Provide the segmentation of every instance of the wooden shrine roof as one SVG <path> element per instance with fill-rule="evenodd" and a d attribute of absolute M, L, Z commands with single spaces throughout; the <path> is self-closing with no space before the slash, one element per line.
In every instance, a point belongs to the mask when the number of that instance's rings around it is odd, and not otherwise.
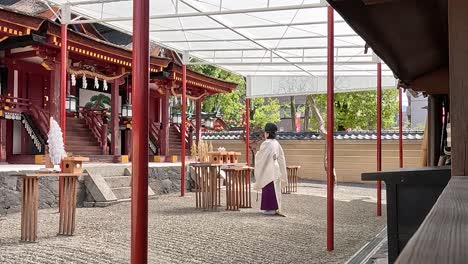
<path fill-rule="evenodd" d="M 448 93 L 448 49 L 447 0 L 427 0 L 423 1 L 411 0 L 402 1 L 392 0 L 327 0 L 330 4 L 357 33 L 361 36 L 372 49 L 390 68 L 401 81 L 415 90 L 423 90 L 431 94 Z"/>

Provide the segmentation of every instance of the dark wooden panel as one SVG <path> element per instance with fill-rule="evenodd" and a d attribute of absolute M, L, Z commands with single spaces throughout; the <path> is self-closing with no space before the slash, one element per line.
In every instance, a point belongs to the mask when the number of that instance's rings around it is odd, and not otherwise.
<path fill-rule="evenodd" d="M 446 177 L 450 176 L 450 167 L 445 166 L 443 167 L 434 167 L 412 168 L 406 168 L 390 171 L 389 171 L 362 173 L 362 181 L 371 181 L 382 180 L 388 183 L 394 182 L 397 183 L 401 182 L 408 183 L 414 180 L 416 184 L 419 180 L 418 178 L 424 177 L 425 181 L 424 181 L 427 185 L 430 181 L 430 178 L 437 177 Z"/>
<path fill-rule="evenodd" d="M 465 70 L 468 69 L 468 29 L 466 25 L 468 22 L 468 1 L 464 0 L 450 0 L 448 8 L 449 41 L 450 97 L 451 136 L 452 138 L 452 171 L 453 175 L 468 175 L 468 120 L 467 116 L 468 110 L 468 105 L 465 100 L 468 98 L 468 75 Z"/>
<path fill-rule="evenodd" d="M 398 258 L 397 263 L 467 263 L 468 257 L 468 176 L 459 177 L 453 176 L 449 183 L 440 196 L 438 200 L 418 230 L 414 235 Z"/>

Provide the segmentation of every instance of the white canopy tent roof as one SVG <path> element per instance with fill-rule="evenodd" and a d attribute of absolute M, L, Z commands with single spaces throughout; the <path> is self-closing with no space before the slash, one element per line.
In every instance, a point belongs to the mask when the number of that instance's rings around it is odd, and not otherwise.
<path fill-rule="evenodd" d="M 166 47 L 187 55 L 184 61 L 188 64 L 213 64 L 247 77 L 249 85 L 248 97 L 263 96 L 320 93 L 325 93 L 326 87 L 324 80 L 327 73 L 327 14 L 326 3 L 319 0 L 151 0 L 150 17 L 150 39 Z M 365 53 L 365 43 L 343 20 L 339 15 L 335 13 L 335 92 L 375 89 L 378 58 L 374 56 L 371 50 Z M 63 23 L 102 23 L 122 31 L 132 33 L 132 0 L 52 0 L 56 5 L 68 5 L 73 13 L 81 15 L 84 19 L 68 21 Z M 382 65 L 383 87 L 395 87 L 395 80 L 391 71 L 386 65 Z M 286 89 L 285 83 L 301 83 L 301 85 Z M 304 82 L 311 85 L 302 86 Z M 188 56 L 196 60 L 187 59 Z"/>

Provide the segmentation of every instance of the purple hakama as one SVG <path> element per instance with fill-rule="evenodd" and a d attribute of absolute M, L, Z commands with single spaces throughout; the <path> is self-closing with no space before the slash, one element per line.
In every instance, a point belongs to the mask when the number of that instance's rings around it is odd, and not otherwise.
<path fill-rule="evenodd" d="M 275 192 L 274 184 L 275 183 L 271 182 L 265 186 L 262 190 L 261 205 L 261 210 L 276 210 L 278 209 L 278 205 Z"/>

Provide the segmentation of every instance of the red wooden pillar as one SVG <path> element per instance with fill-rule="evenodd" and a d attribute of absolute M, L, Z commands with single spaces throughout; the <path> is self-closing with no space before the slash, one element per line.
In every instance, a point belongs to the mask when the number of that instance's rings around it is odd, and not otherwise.
<path fill-rule="evenodd" d="M 334 250 L 334 11 L 332 7 L 328 5 L 327 16 L 328 33 L 327 36 L 327 107 L 327 250 L 330 251 Z"/>
<path fill-rule="evenodd" d="M 196 110 L 195 108 L 196 114 L 196 126 L 195 130 L 196 136 L 196 141 L 197 147 L 201 138 L 201 109 L 202 99 L 200 99 L 196 101 Z"/>
<path fill-rule="evenodd" d="M 382 120 L 381 116 L 382 112 L 382 95 L 381 64 L 380 61 L 377 65 L 377 171 L 382 171 L 382 141 L 381 136 L 382 124 L 381 126 Z M 381 216 L 382 212 L 381 203 L 381 191 L 382 185 L 381 180 L 377 180 L 377 216 Z"/>
<path fill-rule="evenodd" d="M 65 146 L 66 143 L 66 109 L 65 109 L 67 89 L 67 63 L 68 59 L 67 52 L 67 25 L 62 23 L 61 28 L 61 46 L 60 57 L 61 55 L 60 64 L 60 126 L 62 130 L 63 136 L 63 140 Z"/>
<path fill-rule="evenodd" d="M 169 155 L 169 130 L 170 126 L 169 115 L 169 97 L 168 92 L 167 90 L 161 99 L 161 127 L 160 140 L 161 156 L 165 156 Z"/>
<path fill-rule="evenodd" d="M 183 56 L 182 75 L 182 113 L 181 135 L 181 170 L 181 196 L 185 196 L 185 169 L 186 149 L 186 136 L 185 134 L 187 130 L 186 125 L 186 70 L 187 56 L 186 52 Z"/>
<path fill-rule="evenodd" d="M 148 133 L 149 129 L 148 125 L 149 71 L 149 0 L 133 0 L 133 43 L 132 74 L 132 104 L 133 108 L 132 125 L 132 166 L 131 219 L 131 264 L 146 264 L 148 255 L 148 164 L 149 160 L 148 139 Z"/>
<path fill-rule="evenodd" d="M 6 120 L 4 119 L 0 119 L 0 162 L 5 162 L 7 161 L 6 150 L 7 140 L 6 131 L 7 133 L 6 126 Z"/>
<path fill-rule="evenodd" d="M 11 120 L 2 120 L 2 121 L 5 125 L 5 160 L 8 161 L 9 157 L 13 156 L 13 121 Z M 15 76 L 14 72 L 16 69 L 15 65 L 8 59 L 7 61 L 6 59 L 6 65 L 8 69 L 7 86 L 7 95 L 12 96 L 14 95 L 14 82 Z M 8 51 L 7 50 L 6 55 L 6 56 L 10 56 Z"/>
<path fill-rule="evenodd" d="M 402 89 L 404 88 L 399 88 L 399 164 L 400 168 L 403 168 L 403 123 L 402 104 Z"/>
<path fill-rule="evenodd" d="M 247 166 L 250 166 L 250 98 L 246 98 L 246 110 L 245 114 L 246 118 L 245 119 L 245 134 L 246 152 L 246 162 Z"/>
<path fill-rule="evenodd" d="M 120 80 L 116 78 L 111 85 L 111 119 L 110 123 L 111 131 L 111 154 L 114 155 L 121 155 L 121 151 L 119 147 L 120 137 L 119 114 L 119 86 Z"/>

